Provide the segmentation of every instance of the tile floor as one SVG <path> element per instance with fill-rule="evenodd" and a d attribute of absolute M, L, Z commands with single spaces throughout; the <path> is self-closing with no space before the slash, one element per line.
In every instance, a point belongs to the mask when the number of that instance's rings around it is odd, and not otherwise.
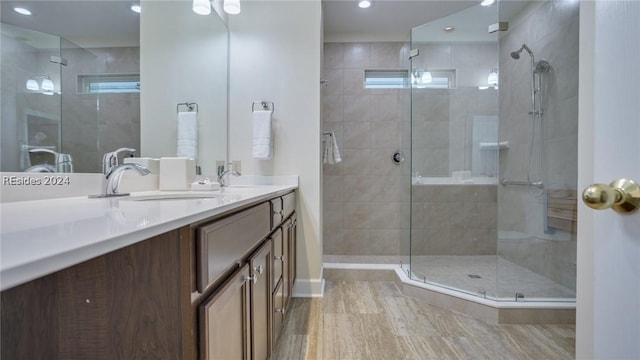
<path fill-rule="evenodd" d="M 393 282 L 327 282 L 324 298 L 292 298 L 288 317 L 271 359 L 319 360 L 376 359 L 384 360 L 401 359 L 461 359 L 465 360 L 482 359 L 536 360 L 541 359 L 574 359 L 575 325 L 494 325 L 434 306 L 402 295 Z"/>

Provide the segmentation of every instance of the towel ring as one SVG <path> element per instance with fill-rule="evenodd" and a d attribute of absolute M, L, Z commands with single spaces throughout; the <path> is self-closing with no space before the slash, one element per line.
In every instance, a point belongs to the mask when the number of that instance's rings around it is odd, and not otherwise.
<path fill-rule="evenodd" d="M 275 108 L 275 106 L 273 102 L 261 101 L 257 102 L 253 102 L 252 105 L 252 112 L 255 112 L 256 110 L 255 108 L 256 104 L 260 105 L 262 108 L 262 110 L 269 110 L 272 112 L 274 112 Z"/>
<path fill-rule="evenodd" d="M 176 107 L 177 114 L 178 113 L 179 113 L 180 106 L 184 106 L 187 107 L 188 111 L 194 111 L 194 108 L 196 113 L 199 111 L 198 104 L 194 102 L 186 102 L 182 103 L 178 103 Z"/>

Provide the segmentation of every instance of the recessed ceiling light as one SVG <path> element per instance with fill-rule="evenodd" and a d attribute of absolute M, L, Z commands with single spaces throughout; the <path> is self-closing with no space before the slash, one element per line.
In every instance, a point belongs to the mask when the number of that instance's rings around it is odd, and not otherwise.
<path fill-rule="evenodd" d="M 451 26 L 447 26 L 442 29 L 446 32 L 451 32 L 455 30 L 455 28 Z"/>
<path fill-rule="evenodd" d="M 492 5 L 495 1 L 496 0 L 484 0 L 479 4 L 482 6 L 488 6 Z"/>
<path fill-rule="evenodd" d="M 18 13 L 22 15 L 32 15 L 32 12 L 25 8 L 19 7 L 15 7 L 13 10 Z"/>
<path fill-rule="evenodd" d="M 133 4 L 135 5 L 131 5 L 130 9 L 134 12 L 139 14 L 140 12 L 141 14 L 141 6 L 138 4 Z"/>
<path fill-rule="evenodd" d="M 359 0 L 358 3 L 358 7 L 363 9 L 371 7 L 373 3 L 373 1 L 369 0 Z"/>

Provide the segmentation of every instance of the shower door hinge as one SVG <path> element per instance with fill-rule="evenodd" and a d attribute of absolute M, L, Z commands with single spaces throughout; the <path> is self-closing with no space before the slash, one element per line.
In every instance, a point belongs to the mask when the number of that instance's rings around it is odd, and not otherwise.
<path fill-rule="evenodd" d="M 66 60 L 68 59 L 58 56 L 50 56 L 50 62 L 52 63 L 56 63 L 65 66 L 67 66 L 68 61 Z"/>
<path fill-rule="evenodd" d="M 411 49 L 410 52 L 409 59 L 410 59 L 416 56 L 419 56 L 419 49 Z"/>
<path fill-rule="evenodd" d="M 499 23 L 495 23 L 488 26 L 488 33 L 493 33 L 499 31 L 507 31 L 509 28 L 509 23 L 507 22 L 497 22 Z"/>

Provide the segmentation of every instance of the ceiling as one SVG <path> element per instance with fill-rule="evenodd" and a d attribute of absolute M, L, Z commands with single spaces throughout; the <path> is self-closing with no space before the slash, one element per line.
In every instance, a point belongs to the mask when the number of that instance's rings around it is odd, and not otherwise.
<path fill-rule="evenodd" d="M 486 31 L 488 24 L 497 21 L 497 5 L 482 7 L 478 5 L 480 0 L 467 1 L 459 0 L 376 0 L 370 9 L 359 9 L 355 0 L 322 0 L 324 28 L 324 42 L 343 41 L 407 41 L 412 28 L 427 24 L 421 28 L 422 32 L 443 36 L 442 41 L 460 41 L 464 39 L 475 41 L 495 41 L 495 35 L 488 35 Z M 83 47 L 112 46 L 139 46 L 139 15 L 129 9 L 130 5 L 140 0 L 72 0 L 68 1 L 52 0 L 1 0 L 0 5 L 1 22 L 61 36 Z M 500 18 L 508 19 L 523 8 L 530 1 L 512 0 L 500 0 Z M 33 11 L 33 16 L 22 16 L 12 10 L 16 5 L 21 5 Z M 446 25 L 456 26 L 456 32 L 444 34 L 441 30 Z M 439 41 L 431 37 L 429 41 Z"/>
<path fill-rule="evenodd" d="M 478 1 L 459 1 L 455 0 L 443 1 L 419 0 L 410 1 L 396 0 L 374 0 L 374 5 L 367 9 L 359 9 L 355 0 L 323 0 L 324 35 L 327 42 L 338 41 L 374 41 L 399 41 L 408 40 L 411 28 L 418 26 L 478 4 Z"/>
<path fill-rule="evenodd" d="M 47 0 L 36 1 L 32 0 L 1 0 L 0 5 L 0 17 L 2 22 L 55 35 L 61 36 L 83 47 L 112 46 L 139 46 L 139 15 L 130 10 L 131 5 L 140 1 L 134 0 L 95 0 L 69 1 Z M 30 10 L 34 15 L 26 16 L 20 15 L 13 11 L 14 6 L 21 6 Z"/>

